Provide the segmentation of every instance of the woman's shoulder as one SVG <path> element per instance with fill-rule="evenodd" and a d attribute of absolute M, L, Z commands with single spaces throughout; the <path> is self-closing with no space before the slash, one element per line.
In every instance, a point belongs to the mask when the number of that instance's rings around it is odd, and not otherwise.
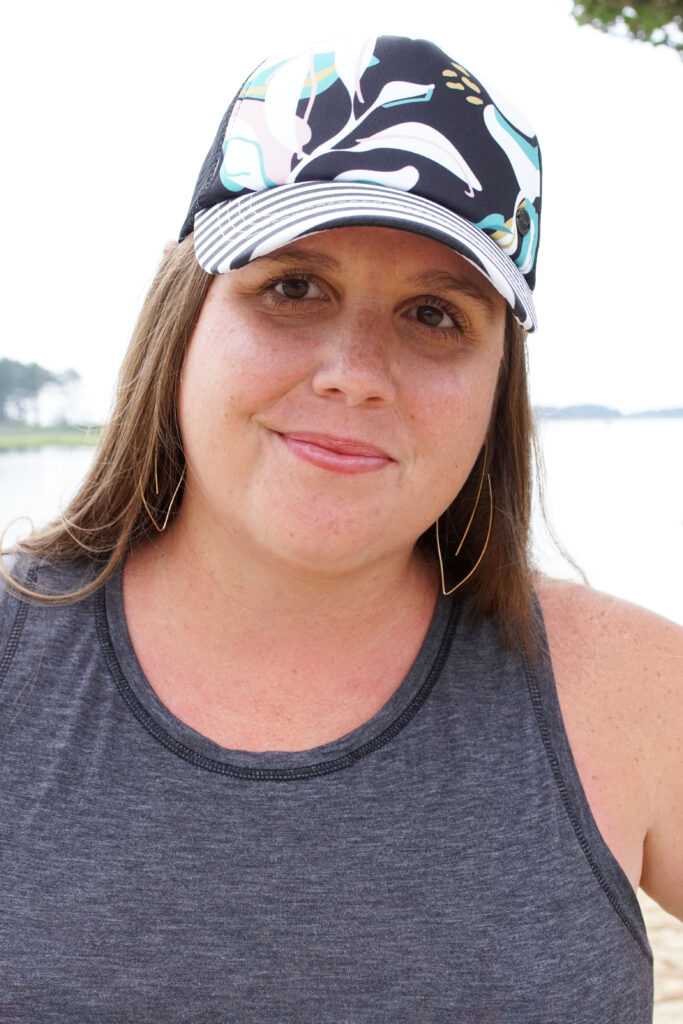
<path fill-rule="evenodd" d="M 553 669 L 562 706 L 586 722 L 590 720 L 603 737 L 620 736 L 642 747 L 643 758 L 650 751 L 659 760 L 675 747 L 667 748 L 667 737 L 674 738 L 683 727 L 683 627 L 651 611 L 613 596 L 575 583 L 542 577 L 538 580 L 536 588 L 543 615 Z"/>
<path fill-rule="evenodd" d="M 545 624 L 558 695 L 575 759 L 594 813 L 604 831 L 614 834 L 614 844 L 624 851 L 621 861 L 631 859 L 629 877 L 636 875 L 635 852 L 638 833 L 642 832 L 642 863 L 637 881 L 661 904 L 683 917 L 683 862 L 680 836 L 683 832 L 683 628 L 653 612 L 588 587 L 542 577 L 536 586 Z"/>
<path fill-rule="evenodd" d="M 541 576 L 535 582 L 550 644 L 559 652 L 571 650 L 572 660 L 578 659 L 584 664 L 595 662 L 593 669 L 611 674 L 614 670 L 625 669 L 628 678 L 623 680 L 625 685 L 630 680 L 636 686 L 643 684 L 638 673 L 652 674 L 654 668 L 656 676 L 662 680 L 667 666 L 672 670 L 673 681 L 680 684 L 683 653 L 683 627 L 649 610 L 616 597 L 573 582 Z"/>
<path fill-rule="evenodd" d="M 58 626 L 63 622 L 62 611 L 70 606 L 75 607 L 94 590 L 98 575 L 98 566 L 87 559 L 58 561 L 35 557 L 25 553 L 0 553 L 0 651 L 2 651 L 10 633 L 32 613 L 40 620 L 42 630 L 48 627 L 53 620 Z"/>

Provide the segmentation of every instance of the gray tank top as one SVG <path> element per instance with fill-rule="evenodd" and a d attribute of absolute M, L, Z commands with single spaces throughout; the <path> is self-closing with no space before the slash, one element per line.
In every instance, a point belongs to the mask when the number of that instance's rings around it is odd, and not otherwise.
<path fill-rule="evenodd" d="M 51 1024 L 239 1024 L 403 1024 L 646 1024 L 653 1014 L 651 956 L 636 896 L 595 826 L 564 731 L 547 654 L 533 667 L 504 652 L 491 622 L 473 623 L 457 601 L 440 599 L 422 648 L 407 678 L 380 712 L 352 733 L 310 751 L 253 753 L 225 750 L 180 722 L 162 705 L 141 672 L 126 629 L 119 574 L 92 597 L 62 609 L 25 604 L 5 596 L 0 606 L 0 1021 Z M 76 568 L 55 583 L 73 586 Z"/>

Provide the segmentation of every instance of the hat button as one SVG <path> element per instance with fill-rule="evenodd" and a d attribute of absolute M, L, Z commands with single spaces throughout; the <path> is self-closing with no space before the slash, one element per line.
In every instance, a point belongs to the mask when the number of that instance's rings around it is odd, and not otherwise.
<path fill-rule="evenodd" d="M 526 235 L 529 231 L 531 227 L 531 219 L 526 209 L 520 206 L 516 213 L 516 222 L 518 231 L 520 235 Z"/>

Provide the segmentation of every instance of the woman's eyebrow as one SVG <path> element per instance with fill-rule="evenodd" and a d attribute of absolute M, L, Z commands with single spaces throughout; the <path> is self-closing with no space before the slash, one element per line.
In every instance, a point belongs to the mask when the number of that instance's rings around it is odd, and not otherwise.
<path fill-rule="evenodd" d="M 410 283 L 422 289 L 438 291 L 448 291 L 466 295 L 484 308 L 487 313 L 492 316 L 496 309 L 496 300 L 486 291 L 484 286 L 480 287 L 475 283 L 461 278 L 443 270 L 431 270 L 416 275 L 410 279 Z M 273 264 L 285 267 L 295 264 L 299 267 L 331 271 L 340 271 L 341 263 L 335 258 L 327 254 L 307 249 L 288 248 L 283 251 L 276 251 L 258 258 L 253 264 Z"/>
<path fill-rule="evenodd" d="M 475 283 L 455 276 L 447 272 L 434 270 L 421 273 L 411 279 L 415 284 L 428 289 L 436 290 L 445 290 L 464 294 L 484 307 L 491 316 L 495 312 L 497 303 L 484 287 L 480 287 Z"/>
<path fill-rule="evenodd" d="M 253 263 L 273 263 L 283 266 L 294 264 L 307 266 L 324 270 L 339 270 L 341 266 L 338 260 L 326 254 L 305 249 L 288 248 L 284 251 L 277 251 L 260 257 Z"/>

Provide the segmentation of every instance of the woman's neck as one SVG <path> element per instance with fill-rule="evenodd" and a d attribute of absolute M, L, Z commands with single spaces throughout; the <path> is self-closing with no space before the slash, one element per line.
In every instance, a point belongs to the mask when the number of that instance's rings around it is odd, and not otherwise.
<path fill-rule="evenodd" d="M 124 603 L 132 642 L 144 671 L 158 696 L 180 719 L 224 746 L 245 749 L 304 749 L 325 743 L 357 727 L 378 711 L 399 686 L 419 651 L 430 621 L 436 597 L 435 572 L 417 554 L 390 559 L 343 574 L 304 572 L 255 558 L 248 549 L 212 549 L 178 528 L 132 553 L 124 570 Z"/>

